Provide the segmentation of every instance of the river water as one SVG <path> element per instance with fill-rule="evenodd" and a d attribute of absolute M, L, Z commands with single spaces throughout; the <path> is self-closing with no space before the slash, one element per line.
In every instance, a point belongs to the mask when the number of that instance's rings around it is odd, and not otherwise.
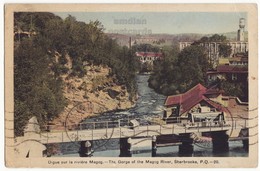
<path fill-rule="evenodd" d="M 146 123 L 149 118 L 163 115 L 163 105 L 166 98 L 165 96 L 158 94 L 153 90 L 148 87 L 148 83 L 149 75 L 140 75 L 142 74 L 136 76 L 138 87 L 138 99 L 135 107 L 125 111 L 106 113 L 96 117 L 86 119 L 87 122 L 96 121 L 108 121 L 120 119 L 131 118 L 138 118 L 142 125 Z M 192 156 L 197 157 L 212 157 L 216 156 L 223 157 L 244 157 L 248 156 L 248 152 L 243 149 L 242 141 L 232 141 L 228 143 L 230 148 L 229 152 L 222 153 L 217 155 L 212 153 L 211 143 L 208 143 L 206 149 L 203 145 L 194 145 L 194 151 Z M 104 140 L 94 141 L 93 144 L 94 150 L 93 157 L 117 157 L 120 155 L 119 144 L 119 139 L 112 139 L 108 140 Z M 63 143 L 59 145 L 60 153 L 53 156 L 74 157 L 79 156 L 78 152 L 79 148 L 79 143 Z M 170 145 L 172 146 L 157 147 L 156 157 L 178 157 L 178 145 Z M 139 147 L 135 147 L 133 152 L 132 157 L 150 157 L 152 156 L 150 143 L 144 144 Z"/>

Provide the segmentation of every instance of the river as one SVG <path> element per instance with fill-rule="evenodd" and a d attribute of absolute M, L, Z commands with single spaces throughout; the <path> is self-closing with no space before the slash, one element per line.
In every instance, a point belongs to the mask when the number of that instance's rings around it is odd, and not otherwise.
<path fill-rule="evenodd" d="M 140 75 L 142 74 L 136 76 L 138 88 L 138 95 L 139 97 L 135 106 L 135 107 L 125 111 L 104 113 L 104 114 L 91 118 L 85 120 L 88 121 L 108 121 L 130 117 L 133 118 L 140 118 L 141 124 L 147 124 L 146 122 L 149 118 L 163 115 L 163 105 L 166 97 L 157 93 L 153 90 L 148 87 L 148 83 L 149 75 Z M 93 157 L 118 157 L 120 153 L 119 146 L 119 139 L 110 139 L 109 141 L 105 140 L 94 141 L 93 144 L 94 150 Z M 243 149 L 242 141 L 232 141 L 228 143 L 230 148 L 229 152 L 221 153 L 216 156 L 223 157 L 244 157 L 248 156 L 248 152 Z M 78 153 L 79 147 L 78 143 L 63 143 L 58 145 L 60 149 L 60 153 L 53 156 L 55 157 L 59 156 L 66 157 L 76 157 L 80 155 Z M 156 157 L 178 157 L 178 145 L 173 145 L 171 146 L 157 147 Z M 192 156 L 197 157 L 213 157 L 217 155 L 212 153 L 212 148 L 206 148 L 202 145 L 198 145 L 194 144 L 194 151 Z M 144 145 L 135 148 L 133 152 L 132 157 L 152 157 L 151 148 L 147 143 L 147 147 L 144 143 Z M 207 144 L 208 147 L 212 146 L 212 144 Z"/>

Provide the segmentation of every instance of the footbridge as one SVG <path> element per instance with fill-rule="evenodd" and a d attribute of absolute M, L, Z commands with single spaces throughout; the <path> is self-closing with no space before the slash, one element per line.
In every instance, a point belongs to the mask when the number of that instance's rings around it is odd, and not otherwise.
<path fill-rule="evenodd" d="M 196 139 L 197 135 L 201 135 L 206 134 L 210 136 L 213 146 L 213 151 L 228 151 L 228 140 L 231 138 L 241 138 L 243 144 L 248 146 L 248 138 L 242 138 L 248 135 L 248 119 L 239 119 L 227 118 L 226 120 L 214 122 L 210 121 L 192 122 L 194 123 L 187 122 L 183 122 L 181 118 L 176 118 L 174 123 L 167 124 L 162 118 L 150 118 L 146 120 L 142 119 L 121 119 L 110 121 L 84 122 L 77 124 L 73 124 L 69 125 L 65 123 L 61 125 L 47 125 L 39 129 L 39 126 L 37 121 L 30 120 L 30 121 L 23 137 L 16 137 L 16 144 L 29 140 L 28 139 L 36 141 L 44 145 L 49 144 L 56 143 L 75 142 L 81 145 L 79 152 L 81 157 L 90 156 L 93 152 L 92 145 L 92 141 L 99 140 L 120 139 L 120 156 L 131 156 L 131 140 L 138 139 L 147 138 L 151 140 L 153 154 L 156 150 L 157 140 L 160 136 L 175 135 L 179 137 L 180 144 L 179 149 L 180 153 L 187 154 L 193 153 L 193 144 Z"/>

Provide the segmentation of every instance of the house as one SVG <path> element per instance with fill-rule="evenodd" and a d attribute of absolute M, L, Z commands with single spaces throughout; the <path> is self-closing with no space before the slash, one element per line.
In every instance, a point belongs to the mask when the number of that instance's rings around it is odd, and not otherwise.
<path fill-rule="evenodd" d="M 202 113 L 217 112 L 227 112 L 225 108 L 222 104 L 218 102 L 218 98 L 220 97 L 221 93 L 221 91 L 214 90 L 212 89 L 208 89 L 202 85 L 201 84 L 197 84 L 197 85 L 188 91 L 182 94 L 169 96 L 167 98 L 164 105 L 165 105 L 166 109 L 164 114 L 164 118 L 177 117 L 185 117 L 190 112 Z"/>
<path fill-rule="evenodd" d="M 229 59 L 229 65 L 233 65 L 246 66 L 248 65 L 248 55 L 247 53 L 243 53 L 239 54 L 239 53 L 233 56 L 233 57 Z"/>
<path fill-rule="evenodd" d="M 238 82 L 247 83 L 248 77 L 248 66 L 246 65 L 219 65 L 215 70 L 211 70 L 207 72 L 207 78 L 208 84 L 210 84 L 218 79 L 227 80 L 231 82 L 240 83 Z"/>
<path fill-rule="evenodd" d="M 138 57 L 140 62 L 142 63 L 149 62 L 151 63 L 156 60 L 161 60 L 163 58 L 163 54 L 162 53 L 150 52 L 137 52 L 135 53 L 137 57 Z"/>
<path fill-rule="evenodd" d="M 163 118 L 167 123 L 178 122 L 182 122 L 187 121 L 190 114 L 194 114 L 203 116 L 205 113 L 205 118 L 211 115 L 218 115 L 223 112 L 224 117 L 231 117 L 235 118 L 240 117 L 248 118 L 248 102 L 242 102 L 238 97 L 228 96 L 224 96 L 224 91 L 219 89 L 215 86 L 207 89 L 207 88 L 200 84 L 198 84 L 183 94 L 168 96 L 165 102 L 165 109 Z"/>
<path fill-rule="evenodd" d="M 248 64 L 248 55 L 246 54 L 234 54 L 236 55 L 232 55 L 234 56 L 230 58 L 219 58 L 218 65 L 234 65 L 243 66 L 247 66 Z"/>

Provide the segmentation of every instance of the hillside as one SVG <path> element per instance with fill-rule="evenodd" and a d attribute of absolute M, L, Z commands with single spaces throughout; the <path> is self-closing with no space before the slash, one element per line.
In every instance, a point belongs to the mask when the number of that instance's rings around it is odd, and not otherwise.
<path fill-rule="evenodd" d="M 130 94 L 128 93 L 125 85 L 120 85 L 116 77 L 110 75 L 111 70 L 108 66 L 96 65 L 91 64 L 86 61 L 84 68 L 86 70 L 86 74 L 82 78 L 76 77 L 72 77 L 68 74 L 61 75 L 64 83 L 63 92 L 68 104 L 63 111 L 51 123 L 57 126 L 52 126 L 51 129 L 64 129 L 63 125 L 66 121 L 66 125 L 76 124 L 80 122 L 85 118 L 100 114 L 108 111 L 121 110 L 133 107 L 135 103 L 135 99 L 130 100 Z M 68 73 L 72 72 L 72 64 L 68 55 L 67 57 L 69 62 L 66 66 L 70 69 Z M 61 55 L 57 55 L 58 59 Z"/>
<path fill-rule="evenodd" d="M 209 37 L 215 34 L 204 34 L 192 33 L 172 34 L 161 34 L 141 35 L 132 35 L 128 34 L 128 35 L 121 34 L 117 34 L 107 33 L 106 35 L 111 38 L 117 41 L 120 45 L 125 46 L 129 46 L 129 39 L 131 36 L 132 44 L 132 45 L 136 43 L 136 44 L 149 43 L 149 44 L 161 46 L 166 45 L 178 45 L 179 42 L 191 42 L 196 41 L 200 39 L 205 36 Z M 237 33 L 235 30 L 234 32 L 220 33 L 217 34 L 222 35 L 226 37 L 230 41 L 236 41 L 237 39 Z M 248 33 L 246 30 L 245 35 L 245 40 L 248 40 Z M 164 40 L 164 43 L 158 44 L 157 42 L 160 40 Z"/>
<path fill-rule="evenodd" d="M 125 109 L 134 105 L 137 90 L 136 86 L 135 75 L 138 68 L 138 62 L 132 50 L 126 47 L 122 47 L 114 40 L 105 35 L 103 25 L 98 21 L 91 21 L 87 23 L 77 21 L 75 17 L 69 16 L 63 20 L 59 17 L 51 13 L 45 12 L 35 12 L 31 13 L 23 12 L 18 12 L 14 14 L 14 117 L 15 136 L 22 136 L 24 128 L 30 118 L 34 116 L 36 117 L 42 129 L 46 129 L 45 125 L 50 123 L 61 125 L 74 123 L 78 123 L 86 117 L 96 114 L 100 114 L 107 111 Z M 55 130 L 55 127 L 50 128 Z"/>

